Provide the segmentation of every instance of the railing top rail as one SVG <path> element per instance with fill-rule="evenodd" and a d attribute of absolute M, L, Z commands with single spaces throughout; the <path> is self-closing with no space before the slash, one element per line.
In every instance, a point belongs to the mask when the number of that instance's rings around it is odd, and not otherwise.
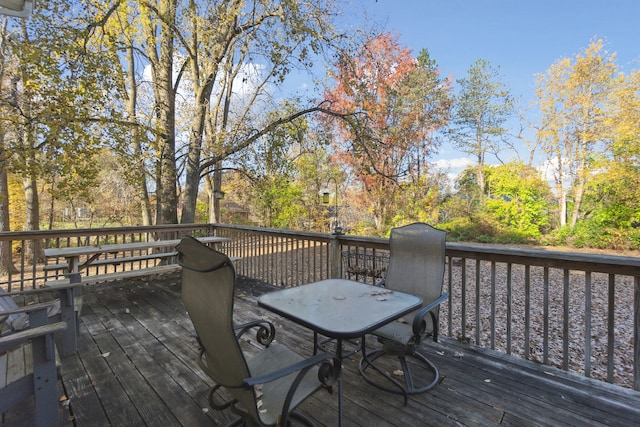
<path fill-rule="evenodd" d="M 341 235 L 337 237 L 343 245 L 364 246 L 371 248 L 378 249 L 389 249 L 389 238 L 381 238 L 367 237 L 357 236 Z"/>
<path fill-rule="evenodd" d="M 214 224 L 214 227 L 226 229 L 235 229 L 244 232 L 248 232 L 256 234 L 284 236 L 294 238 L 305 238 L 321 242 L 328 242 L 332 240 L 334 236 L 326 233 L 303 231 L 297 231 L 251 226 L 246 226 Z"/>
<path fill-rule="evenodd" d="M 70 237 L 92 235 L 107 235 L 133 233 L 160 232 L 166 232 L 184 230 L 205 229 L 211 227 L 211 224 L 175 224 L 173 225 L 137 226 L 119 227 L 90 228 L 74 229 L 40 230 L 32 231 L 10 231 L 0 232 L 0 241 L 15 240 L 24 240 L 61 237 Z"/>
<path fill-rule="evenodd" d="M 499 262 L 507 262 L 538 266 L 581 270 L 593 272 L 615 273 L 636 276 L 640 276 L 640 257 L 623 256 L 617 255 L 584 253 L 554 250 L 519 248 L 504 246 L 470 244 L 447 242 L 447 256 L 487 260 Z"/>

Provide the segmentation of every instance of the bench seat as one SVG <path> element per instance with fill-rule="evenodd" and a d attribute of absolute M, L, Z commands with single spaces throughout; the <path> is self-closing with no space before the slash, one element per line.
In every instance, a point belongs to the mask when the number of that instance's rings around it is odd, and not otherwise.
<path fill-rule="evenodd" d="M 84 285 L 100 283 L 105 282 L 152 275 L 166 274 L 176 272 L 181 270 L 181 266 L 178 264 L 165 264 L 167 265 L 162 265 L 131 270 L 84 276 L 80 276 L 80 283 Z M 48 280 L 45 282 L 45 286 L 59 286 L 71 284 L 69 278 L 63 278 L 65 279 Z M 230 257 L 231 261 L 236 261 L 240 259 L 240 257 Z"/>
<path fill-rule="evenodd" d="M 104 265 L 118 265 L 124 263 L 131 263 L 144 261 L 148 260 L 169 258 L 177 256 L 177 252 L 173 251 L 172 252 L 148 254 L 134 256 L 109 258 L 99 259 L 92 262 L 88 267 Z M 57 263 L 43 266 L 43 271 L 50 271 L 67 270 L 69 266 L 68 263 Z"/>
<path fill-rule="evenodd" d="M 169 264 L 167 265 L 163 265 L 132 270 L 85 276 L 81 276 L 80 283 L 85 284 L 92 284 L 104 282 L 144 276 L 149 275 L 165 274 L 178 271 L 182 268 L 177 264 Z M 65 279 L 47 280 L 45 283 L 46 286 L 56 286 L 68 284 L 70 283 L 70 279 L 66 278 Z"/>

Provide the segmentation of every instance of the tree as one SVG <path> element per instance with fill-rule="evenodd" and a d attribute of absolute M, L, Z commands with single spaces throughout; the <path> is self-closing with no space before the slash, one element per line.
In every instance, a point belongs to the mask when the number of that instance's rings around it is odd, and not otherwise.
<path fill-rule="evenodd" d="M 330 168 L 324 147 L 326 142 L 318 130 L 311 128 L 312 121 L 307 117 L 300 118 L 282 125 L 269 134 L 259 139 L 244 151 L 242 156 L 236 161 L 250 177 L 252 204 L 260 213 L 262 224 L 266 226 L 289 228 L 318 228 L 323 210 L 319 200 L 319 192 L 324 188 L 331 173 L 336 173 L 335 169 Z M 276 111 L 270 114 L 275 117 L 279 117 L 299 108 L 293 103 L 283 106 L 283 111 Z M 267 116 L 267 121 L 274 119 Z"/>
<path fill-rule="evenodd" d="M 136 1 L 107 6 L 97 1 L 93 6 L 101 12 L 91 26 L 95 31 L 92 38 L 115 42 L 118 49 L 134 47 L 140 58 L 138 69 L 149 66 L 152 77 L 153 95 L 149 130 L 154 157 L 154 170 L 161 222 L 176 221 L 177 200 L 176 196 L 177 168 L 184 173 L 184 191 L 181 198 L 181 222 L 193 222 L 196 202 L 202 178 L 209 175 L 214 177 L 206 182 L 212 195 L 219 187 L 222 162 L 245 149 L 258 139 L 281 124 L 296 118 L 297 114 L 278 118 L 271 124 L 260 120 L 262 112 L 275 109 L 268 103 L 270 85 L 282 83 L 292 67 L 309 67 L 311 55 L 339 39 L 332 23 L 334 4 L 332 0 L 317 2 L 262 0 L 247 2 L 228 0 L 205 2 L 158 0 L 151 3 Z M 186 123 L 176 123 L 176 97 L 179 93 L 183 101 L 181 107 Z M 116 32 L 108 26 L 110 22 L 124 22 L 128 32 Z M 262 71 L 253 75 L 251 84 L 247 84 L 246 68 Z M 252 91 L 241 97 L 232 94 L 244 91 L 248 86 Z M 176 135 L 185 137 L 187 143 L 176 142 Z"/>
<path fill-rule="evenodd" d="M 11 171 L 21 176 L 24 184 L 26 211 L 26 230 L 37 230 L 40 226 L 40 206 L 38 184 L 41 180 L 48 183 L 56 182 L 59 194 L 90 192 L 98 165 L 93 160 L 93 155 L 101 143 L 101 127 L 92 116 L 95 110 L 99 110 L 113 83 L 106 58 L 88 49 L 83 44 L 85 28 L 74 28 L 67 3 L 49 2 L 39 8 L 27 25 L 22 19 L 11 27 L 8 48 L 16 63 L 4 77 L 2 100 L 7 115 L 3 117 L 4 141 L 11 155 L 7 164 Z M 27 259 L 41 259 L 40 240 L 32 240 L 25 245 Z"/>
<path fill-rule="evenodd" d="M 549 227 L 549 213 L 551 209 L 551 192 L 547 183 L 543 181 L 537 170 L 520 162 L 511 162 L 503 165 L 487 168 L 486 172 L 487 188 L 486 210 L 501 223 L 524 238 L 531 239 L 539 239 Z"/>
<path fill-rule="evenodd" d="M 189 58 L 190 72 L 189 76 L 193 81 L 196 114 L 190 127 L 190 140 L 186 170 L 186 182 L 182 222 L 192 222 L 191 206 L 196 197 L 200 177 L 205 174 L 214 174 L 209 186 L 212 192 L 219 190 L 219 171 L 224 160 L 245 149 L 256 140 L 255 129 L 272 129 L 295 118 L 296 112 L 289 112 L 289 116 L 272 116 L 271 121 L 260 120 L 263 112 L 280 108 L 277 104 L 268 104 L 271 85 L 282 83 L 292 67 L 305 68 L 311 67 L 311 53 L 317 54 L 328 46 L 327 41 L 339 38 L 331 21 L 334 14 L 334 1 L 312 2 L 283 2 L 268 0 L 247 5 L 244 9 L 234 2 L 229 6 L 219 6 L 205 15 L 203 19 L 193 21 L 194 29 L 199 28 L 198 45 L 191 45 L 187 52 L 207 51 L 211 53 Z M 219 25 L 212 29 L 215 37 L 207 36 L 205 29 L 210 28 L 210 16 L 214 16 Z M 244 96 L 232 96 L 233 92 L 239 90 Z M 204 120 L 208 116 L 210 122 L 203 128 Z M 210 99 L 213 93 L 215 101 Z"/>
<path fill-rule="evenodd" d="M 556 192 L 560 206 L 560 225 L 566 224 L 565 206 L 570 201 L 573 205 L 569 227 L 574 228 L 580 217 L 585 190 L 590 180 L 596 158 L 604 153 L 605 143 L 611 136 L 608 120 L 610 95 L 616 80 L 617 67 L 615 63 L 615 54 L 608 54 L 604 49 L 604 44 L 601 39 L 592 43 L 573 60 L 569 58 L 562 59 L 553 64 L 545 74 L 538 77 L 536 92 L 542 116 L 542 125 L 538 135 L 542 147 L 547 156 L 548 163 L 552 169 Z"/>
<path fill-rule="evenodd" d="M 640 233 L 637 229 L 640 222 L 640 208 L 637 201 L 640 197 L 640 72 L 634 71 L 628 75 L 620 74 L 616 79 L 608 100 L 609 104 L 604 126 L 611 132 L 611 137 L 605 141 L 604 153 L 594 157 L 589 180 L 586 186 L 580 221 L 574 231 L 574 238 L 579 243 L 597 247 L 637 248 L 640 244 Z"/>
<path fill-rule="evenodd" d="M 381 34 L 367 40 L 357 52 L 343 52 L 335 66 L 334 86 L 324 97 L 332 102 L 332 108 L 343 113 L 359 112 L 358 121 L 331 120 L 337 131 L 334 159 L 349 169 L 361 187 L 363 201 L 370 207 L 376 229 L 380 234 L 388 226 L 403 184 L 408 181 L 418 182 L 428 168 L 427 158 L 437 149 L 437 143 L 431 134 L 446 123 L 450 105 L 449 82 L 440 78 L 435 62 L 429 56 L 426 50 L 421 51 L 418 58 L 411 57 L 411 51 L 398 44 L 398 37 L 387 34 Z"/>
<path fill-rule="evenodd" d="M 485 193 L 485 180 L 484 173 L 487 152 L 498 156 L 504 144 L 504 138 L 507 134 L 506 122 L 513 114 L 513 100 L 507 87 L 500 79 L 499 69 L 491 66 L 486 60 L 479 59 L 468 69 L 468 76 L 456 81 L 461 86 L 453 104 L 449 135 L 453 143 L 464 152 L 475 157 L 477 164 L 477 182 L 481 199 Z"/>

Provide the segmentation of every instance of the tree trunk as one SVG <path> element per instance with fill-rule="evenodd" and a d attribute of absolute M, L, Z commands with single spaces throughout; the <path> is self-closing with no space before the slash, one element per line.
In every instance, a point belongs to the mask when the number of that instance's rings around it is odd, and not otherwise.
<path fill-rule="evenodd" d="M 213 177 L 211 175 L 207 175 L 206 180 L 206 189 L 208 200 L 208 218 L 207 223 L 216 223 L 215 210 L 215 205 Z"/>
<path fill-rule="evenodd" d="M 34 177 L 26 177 L 23 179 L 25 198 L 26 220 L 25 229 L 29 231 L 39 230 L 39 198 L 37 188 L 37 179 Z M 33 260 L 35 263 L 44 262 L 44 258 L 41 241 L 42 240 L 36 239 L 34 240 L 27 240 L 25 243 L 24 254 L 27 261 Z"/>
<path fill-rule="evenodd" d="M 581 182 L 576 185 L 574 199 L 574 203 L 571 216 L 570 227 L 573 229 L 576 225 L 579 218 L 582 202 L 584 194 L 584 188 L 585 186 L 583 182 Z"/>
<path fill-rule="evenodd" d="M 9 196 L 8 181 L 5 161 L 1 159 L 0 164 L 0 231 L 10 231 L 9 200 Z M 12 256 L 12 247 L 10 241 L 0 241 L 0 274 L 17 273 L 18 271 L 13 263 Z M 2 140 L 4 135 L 0 135 L 0 140 Z"/>
<path fill-rule="evenodd" d="M 151 225 L 151 204 L 147 187 L 147 176 L 141 142 L 141 133 L 139 127 L 134 125 L 131 130 L 132 136 L 132 148 L 137 161 L 133 162 L 139 166 L 134 170 L 136 186 L 140 203 L 142 225 L 145 226 Z M 127 114 L 131 123 L 137 123 L 137 82 L 135 72 L 135 54 L 133 46 L 129 46 L 128 51 L 129 67 L 127 75 L 129 88 L 128 92 L 129 96 L 127 104 Z"/>
<path fill-rule="evenodd" d="M 184 189 L 184 197 L 182 203 L 182 210 L 181 223 L 193 223 L 195 220 L 195 213 L 201 172 L 200 163 L 205 120 L 208 111 L 208 107 L 213 81 L 207 83 L 197 96 L 197 113 L 194 117 L 192 122 L 188 156 L 187 157 L 185 186 Z"/>
<path fill-rule="evenodd" d="M 160 28 L 157 35 L 155 27 L 150 28 L 148 48 L 150 61 L 153 71 L 154 80 L 153 85 L 158 118 L 157 133 L 157 140 L 159 151 L 160 174 L 158 180 L 160 185 L 157 191 L 158 208 L 157 219 L 157 224 L 174 224 L 178 223 L 177 210 L 177 174 L 175 154 L 175 93 L 173 87 L 173 61 L 174 27 L 176 19 L 176 0 L 162 0 L 158 8 L 160 16 Z M 156 43 L 152 43 L 159 39 L 159 56 L 156 50 Z"/>

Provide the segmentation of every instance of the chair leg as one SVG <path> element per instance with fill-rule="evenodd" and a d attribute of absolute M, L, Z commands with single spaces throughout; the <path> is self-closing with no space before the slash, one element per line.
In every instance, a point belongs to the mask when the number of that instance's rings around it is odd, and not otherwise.
<path fill-rule="evenodd" d="M 55 353 L 53 339 L 52 335 L 39 336 L 32 341 L 33 363 L 34 396 L 36 411 L 36 424 L 38 427 L 51 426 L 60 426 L 57 386 L 57 372 L 55 360 Z"/>
<path fill-rule="evenodd" d="M 428 391 L 437 385 L 439 381 L 439 372 L 436 366 L 428 359 L 423 355 L 417 352 L 409 354 L 390 354 L 381 349 L 366 353 L 365 351 L 359 365 L 359 370 L 365 381 L 374 386 L 383 390 L 403 396 L 405 405 L 407 404 L 408 396 Z M 390 375 L 390 373 L 376 365 L 376 361 L 384 356 L 393 356 L 398 362 L 404 378 L 402 382 Z M 413 358 L 422 369 L 430 372 L 433 378 L 427 383 L 423 385 L 416 385 L 416 380 L 418 376 L 414 374 L 406 358 Z M 372 374 L 366 371 L 371 368 L 381 376 L 384 381 L 376 380 Z"/>
<path fill-rule="evenodd" d="M 382 390 L 397 394 L 402 394 L 404 399 L 404 405 L 406 406 L 408 402 L 408 394 L 405 386 L 386 372 L 374 364 L 377 359 L 386 354 L 383 350 L 376 350 L 369 353 L 363 352 L 363 356 L 360 361 L 359 368 L 361 375 L 366 382 Z M 395 386 L 394 388 L 384 385 L 380 382 L 373 380 L 366 372 L 367 368 L 371 368 L 393 385 Z"/>
<path fill-rule="evenodd" d="M 238 427 L 243 426 L 245 425 L 244 420 L 242 417 L 239 417 L 226 425 L 226 427 Z"/>
<path fill-rule="evenodd" d="M 316 424 L 312 420 L 305 416 L 299 413 L 295 412 L 291 412 L 289 415 L 289 419 L 287 422 L 287 427 L 293 427 L 292 419 L 303 425 L 309 427 L 316 427 Z M 236 427 L 245 426 L 245 421 L 241 416 L 225 426 L 228 427 Z"/>

